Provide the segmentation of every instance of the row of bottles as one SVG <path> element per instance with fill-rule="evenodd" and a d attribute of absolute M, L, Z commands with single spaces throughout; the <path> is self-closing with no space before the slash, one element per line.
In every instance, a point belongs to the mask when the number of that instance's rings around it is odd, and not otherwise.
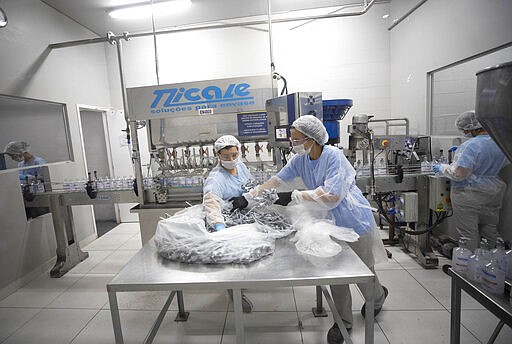
<path fill-rule="evenodd" d="M 45 186 L 43 181 L 39 179 L 37 175 L 35 177 L 30 180 L 29 181 L 29 177 L 25 177 L 25 181 L 21 182 L 20 187 L 21 185 L 21 189 L 24 189 L 25 186 L 28 185 L 28 189 L 30 193 L 35 194 L 44 193 L 45 191 Z"/>
<path fill-rule="evenodd" d="M 133 188 L 133 182 L 134 178 L 128 176 L 116 178 L 111 178 L 107 176 L 103 178 L 95 178 L 93 182 L 95 182 L 98 191 L 107 190 L 125 190 Z M 78 179 L 64 179 L 62 187 L 64 191 L 69 192 L 84 191 L 88 180 Z"/>
<path fill-rule="evenodd" d="M 468 247 L 469 239 L 462 237 L 459 240 L 459 246 L 453 250 L 452 261 L 452 266 L 454 270 L 476 283 L 489 292 L 500 295 L 504 293 L 504 286 L 505 278 L 512 278 L 512 250 L 506 251 L 504 242 L 502 238 L 497 239 L 496 247 L 492 249 L 485 238 L 482 238 L 480 245 L 473 253 Z"/>
<path fill-rule="evenodd" d="M 422 157 L 424 158 L 421 162 L 421 172 L 424 173 L 432 173 L 433 166 L 436 164 L 447 164 L 448 162 L 447 158 L 444 155 L 444 151 L 440 150 L 439 156 L 434 156 L 432 161 L 429 161 L 426 155 Z"/>
<path fill-rule="evenodd" d="M 369 163 L 362 163 L 361 160 L 357 160 L 354 164 L 354 168 L 356 172 L 356 176 L 369 176 L 371 173 L 370 168 L 371 168 Z M 387 173 L 387 167 L 384 158 L 381 158 L 375 162 L 374 167 L 374 175 L 386 175 Z"/>

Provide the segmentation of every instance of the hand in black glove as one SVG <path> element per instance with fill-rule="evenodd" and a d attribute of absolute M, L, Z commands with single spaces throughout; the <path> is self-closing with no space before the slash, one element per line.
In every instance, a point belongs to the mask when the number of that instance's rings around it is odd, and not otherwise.
<path fill-rule="evenodd" d="M 292 196 L 292 192 L 282 192 L 277 194 L 279 198 L 273 203 L 279 205 L 286 206 L 290 203 L 292 199 L 291 194 Z"/>
<path fill-rule="evenodd" d="M 240 196 L 238 197 L 232 197 L 232 198 L 228 200 L 231 201 L 233 205 L 232 208 L 231 213 L 235 211 L 237 209 L 241 210 L 247 207 L 248 206 L 248 202 L 246 198 L 244 196 Z"/>

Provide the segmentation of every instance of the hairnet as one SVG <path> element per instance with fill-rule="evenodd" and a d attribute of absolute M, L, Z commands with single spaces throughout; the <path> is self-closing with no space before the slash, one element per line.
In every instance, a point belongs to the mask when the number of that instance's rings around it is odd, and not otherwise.
<path fill-rule="evenodd" d="M 23 141 L 14 141 L 10 142 L 5 146 L 4 153 L 13 154 L 21 154 L 29 151 L 30 146 L 27 142 Z"/>
<path fill-rule="evenodd" d="M 294 128 L 301 132 L 305 135 L 315 140 L 318 144 L 323 145 L 328 141 L 329 137 L 326 129 L 323 124 L 321 120 L 312 115 L 304 115 L 296 119 L 292 124 L 292 128 Z"/>
<path fill-rule="evenodd" d="M 234 136 L 230 135 L 223 135 L 216 140 L 214 144 L 214 148 L 216 153 L 217 153 L 224 148 L 228 147 L 229 146 L 236 146 L 240 151 L 240 142 Z"/>
<path fill-rule="evenodd" d="M 482 128 L 482 126 L 477 119 L 474 111 L 466 111 L 458 116 L 455 122 L 456 127 L 460 130 L 471 130 L 478 129 Z"/>

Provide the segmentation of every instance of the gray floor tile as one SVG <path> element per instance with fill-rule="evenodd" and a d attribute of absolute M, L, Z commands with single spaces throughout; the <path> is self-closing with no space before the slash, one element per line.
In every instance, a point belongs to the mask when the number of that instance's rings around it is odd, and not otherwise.
<path fill-rule="evenodd" d="M 7 344 L 35 343 L 42 344 L 70 343 L 73 339 L 86 325 L 94 316 L 98 312 L 94 310 L 56 309 L 44 309 L 2 343 Z"/>
<path fill-rule="evenodd" d="M 122 310 L 161 310 L 165 303 L 169 295 L 169 292 L 163 292 L 159 291 L 157 292 L 120 292 L 116 294 L 118 303 L 118 308 Z M 108 302 L 104 305 L 103 309 L 107 310 L 111 308 Z M 177 301 L 173 301 L 174 303 Z"/>
<path fill-rule="evenodd" d="M 187 322 L 178 322 L 174 321 L 174 313 L 169 313 L 164 320 L 160 329 L 154 341 L 155 344 L 182 343 L 192 344 L 201 343 L 208 344 L 221 343 L 223 331 L 225 324 L 226 316 L 226 312 L 191 312 Z"/>
<path fill-rule="evenodd" d="M 255 289 L 246 290 L 244 293 L 254 305 L 253 311 L 262 312 L 285 311 L 296 311 L 295 300 L 294 302 L 293 292 L 291 287 L 284 288 Z M 231 301 L 229 305 L 229 310 L 233 312 L 233 305 Z"/>
<path fill-rule="evenodd" d="M 139 234 L 136 234 L 122 245 L 119 248 L 119 250 L 131 250 L 135 249 L 138 250 L 142 248 L 142 242 L 141 238 Z"/>
<path fill-rule="evenodd" d="M 0 308 L 0 342 L 1 342 L 12 334 L 21 327 L 38 313 L 41 309 L 29 308 Z"/>
<path fill-rule="evenodd" d="M 91 274 L 117 274 L 126 264 L 139 250 L 116 250 L 100 262 L 93 267 L 88 273 Z"/>
<path fill-rule="evenodd" d="M 386 270 L 377 272 L 380 280 L 381 284 L 386 286 L 389 290 L 389 294 L 384 305 L 383 309 L 390 310 L 417 310 L 440 309 L 445 309 L 429 292 L 405 270 Z"/>
<path fill-rule="evenodd" d="M 119 233 L 110 233 L 116 229 L 113 230 L 106 234 L 98 238 L 83 248 L 81 248 L 85 251 L 102 250 L 109 250 L 114 251 L 120 247 L 135 235 L 130 233 L 125 234 Z"/>
<path fill-rule="evenodd" d="M 229 297 L 227 291 L 221 290 L 213 290 L 211 291 L 183 291 L 183 294 L 185 310 L 190 311 L 208 311 L 219 312 L 226 311 L 228 307 L 229 301 Z M 170 310 L 178 310 L 177 301 L 175 297 L 171 305 Z"/>
<path fill-rule="evenodd" d="M 109 275 L 86 275 L 58 297 L 53 302 L 48 305 L 49 308 L 76 308 L 101 309 L 108 301 L 106 286 L 107 283 L 111 281 L 115 274 L 111 274 Z"/>
<path fill-rule="evenodd" d="M 302 311 L 299 316 L 303 326 L 301 330 L 303 338 L 303 342 L 309 344 L 322 344 L 327 343 L 326 336 L 328 331 L 334 322 L 333 318 L 329 312 L 329 317 L 321 317 L 315 318 L 311 312 L 302 313 Z M 350 334 L 352 339 L 355 344 L 364 343 L 365 341 L 364 318 L 360 315 L 354 315 L 354 321 L 353 328 Z M 384 335 L 377 322 L 374 325 L 374 344 L 389 344 L 389 342 Z"/>
<path fill-rule="evenodd" d="M 313 285 L 312 287 L 294 287 L 295 297 L 298 311 L 302 312 L 306 312 L 311 311 L 313 307 L 316 307 L 316 289 Z M 352 296 L 352 310 L 360 310 L 363 304 L 364 304 L 364 300 L 361 294 L 355 285 L 350 285 L 351 292 Z M 330 310 L 326 301 L 322 294 L 322 305 L 327 311 L 331 311 Z"/>
<path fill-rule="evenodd" d="M 106 257 L 113 253 L 109 250 L 100 251 L 92 250 L 87 252 L 89 253 L 89 257 L 83 261 L 79 263 L 65 275 L 74 274 L 85 274 L 87 273 L 98 264 L 103 261 Z"/>
<path fill-rule="evenodd" d="M 487 343 L 494 329 L 500 320 L 487 310 L 463 310 L 461 313 L 461 321 L 463 326 L 484 343 Z M 494 343 L 497 344 L 510 344 L 512 341 L 512 329 L 505 324 Z"/>
<path fill-rule="evenodd" d="M 66 275 L 60 278 L 50 278 L 48 274 L 44 273 L 26 285 L 4 299 L 0 303 L 0 307 L 14 307 L 41 308 L 46 306 L 49 304 L 79 280 L 83 275 Z"/>
<path fill-rule="evenodd" d="M 298 319 L 296 312 L 252 312 L 254 313 L 244 315 L 245 337 L 245 343 L 250 344 L 258 343 L 260 344 L 269 343 L 292 344 L 301 344 L 302 342 Z M 229 311 L 226 325 L 222 339 L 222 344 L 233 344 L 236 342 L 234 313 Z"/>
<path fill-rule="evenodd" d="M 447 310 L 437 311 L 387 311 L 383 310 L 379 315 L 377 320 L 384 334 L 391 344 L 430 344 L 434 343 L 439 344 L 446 344 L 450 343 L 450 316 Z M 467 344 L 480 343 L 474 336 L 465 329 L 461 329 L 461 343 Z"/>
<path fill-rule="evenodd" d="M 431 269 L 425 270 L 409 270 L 409 273 L 443 305 L 447 309 L 451 309 L 451 284 L 450 277 L 444 273 L 441 269 Z M 483 306 L 462 290 L 461 299 L 461 309 L 486 309 Z"/>

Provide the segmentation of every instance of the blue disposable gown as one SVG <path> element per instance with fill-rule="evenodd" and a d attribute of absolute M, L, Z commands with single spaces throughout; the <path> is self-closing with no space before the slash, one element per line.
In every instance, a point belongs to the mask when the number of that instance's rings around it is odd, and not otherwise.
<path fill-rule="evenodd" d="M 222 166 L 218 165 L 212 169 L 205 182 L 203 189 L 203 204 L 207 219 L 207 224 L 212 225 L 218 223 L 224 223 L 224 219 L 222 215 L 222 208 L 226 200 L 227 201 L 233 197 L 241 196 L 243 192 L 242 186 L 248 182 L 251 177 L 249 170 L 243 162 L 239 161 L 236 166 L 237 170 L 237 175 L 232 175 L 225 169 Z"/>
<path fill-rule="evenodd" d="M 19 171 L 19 179 L 21 180 L 25 180 L 27 176 L 28 177 L 35 177 L 36 175 L 40 178 L 43 178 L 42 171 L 40 166 L 38 166 L 46 163 L 46 161 L 40 157 L 36 156 L 34 156 L 30 161 L 26 162 L 24 160 L 18 163 L 18 167 L 22 167 L 33 166 L 35 167 L 28 168 L 22 169 L 24 170 Z"/>
<path fill-rule="evenodd" d="M 328 209 L 331 217 L 338 226 L 352 228 L 361 236 L 370 233 L 375 227 L 375 221 L 369 203 L 355 183 L 355 171 L 340 149 L 330 146 L 324 146 L 320 157 L 312 161 L 308 155 L 295 155 L 276 176 L 280 184 L 290 182 L 295 178 L 300 177 L 309 191 L 309 195 L 321 206 Z M 333 201 L 327 200 L 324 196 L 329 194 L 336 196 Z"/>

